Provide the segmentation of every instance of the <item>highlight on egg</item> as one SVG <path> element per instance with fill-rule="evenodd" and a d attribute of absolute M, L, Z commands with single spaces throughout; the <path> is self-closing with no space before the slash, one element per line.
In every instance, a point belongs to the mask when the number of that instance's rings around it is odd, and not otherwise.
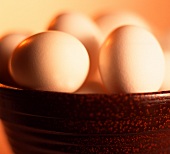
<path fill-rule="evenodd" d="M 165 64 L 163 52 L 161 47 L 159 43 L 153 34 L 149 31 L 143 28 L 136 26 L 122 26 L 113 31 L 108 37 L 104 43 L 101 48 L 99 62 L 99 66 L 102 79 L 106 87 L 110 93 L 130 93 L 147 92 L 151 92 L 158 91 L 160 88 L 164 78 L 165 68 Z"/>
<path fill-rule="evenodd" d="M 40 90 L 44 90 L 62 92 L 66 92 L 70 93 L 75 91 L 80 88 L 80 87 L 84 82 L 87 76 L 89 69 L 89 56 L 86 49 L 82 43 L 76 38 L 69 34 L 59 31 L 48 31 L 44 32 L 38 33 L 29 37 L 20 43 L 14 51 L 10 60 L 10 71 L 11 75 L 18 85 L 24 88 L 28 88 Z"/>

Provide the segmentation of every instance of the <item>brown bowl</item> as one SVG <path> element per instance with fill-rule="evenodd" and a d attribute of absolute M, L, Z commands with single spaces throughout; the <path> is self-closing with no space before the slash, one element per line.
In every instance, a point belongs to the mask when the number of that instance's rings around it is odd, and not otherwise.
<path fill-rule="evenodd" d="M 33 90 L 25 90 L 12 88 L 1 85 L 0 88 L 0 117 L 2 120 L 10 143 L 13 150 L 16 154 L 37 154 L 90 153 L 170 153 L 170 91 L 147 93 L 119 94 L 73 94 L 52 92 Z"/>

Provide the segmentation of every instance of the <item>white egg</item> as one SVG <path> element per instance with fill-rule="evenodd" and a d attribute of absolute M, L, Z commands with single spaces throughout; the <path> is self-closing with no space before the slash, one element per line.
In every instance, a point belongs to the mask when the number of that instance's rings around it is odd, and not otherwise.
<path fill-rule="evenodd" d="M 150 28 L 146 21 L 141 17 L 138 14 L 130 12 L 123 11 L 119 11 L 115 12 L 111 12 L 105 13 L 100 15 L 94 19 L 97 24 L 100 28 L 103 33 L 105 39 L 112 31 L 121 26 L 128 25 L 133 25 L 140 26 L 145 28 L 150 29 Z"/>
<path fill-rule="evenodd" d="M 165 61 L 165 75 L 164 80 L 160 89 L 160 90 L 164 91 L 162 90 L 170 90 L 170 51 L 169 50 L 165 50 L 167 51 L 164 51 Z"/>
<path fill-rule="evenodd" d="M 163 81 L 165 68 L 164 56 L 160 45 L 153 35 L 150 32 L 143 28 L 135 26 L 122 26 L 111 33 L 104 43 L 101 49 L 100 54 L 99 66 L 102 78 L 105 85 L 109 92 L 118 93 L 126 93 L 145 92 L 149 92 L 158 91 Z"/>
<path fill-rule="evenodd" d="M 74 36 L 82 42 L 86 48 L 88 52 L 90 59 L 90 68 L 87 80 L 99 81 L 100 82 L 101 80 L 98 67 L 98 63 L 99 49 L 101 45 L 103 38 L 103 37 L 100 30 L 93 20 L 89 17 L 81 13 L 73 12 L 65 12 L 56 16 L 51 22 L 48 29 L 51 30 L 56 30 L 63 31 L 70 34 Z"/>
<path fill-rule="evenodd" d="M 63 92 L 68 92 L 70 93 L 75 91 L 80 88 L 87 76 L 89 69 L 89 57 L 87 52 L 83 44 L 76 38 L 69 34 L 63 32 L 55 31 L 49 31 L 40 33 L 34 35 L 21 42 L 14 52 L 10 61 L 11 71 L 10 71 L 12 76 L 17 83 L 23 87 L 36 89 L 43 90 Z"/>
<path fill-rule="evenodd" d="M 24 40 L 28 35 L 29 34 L 23 33 L 10 33 L 5 35 L 1 38 L 0 39 L 0 82 L 8 85 L 13 85 L 15 84 L 10 75 L 9 70 L 9 60 L 14 50 L 20 42 Z"/>

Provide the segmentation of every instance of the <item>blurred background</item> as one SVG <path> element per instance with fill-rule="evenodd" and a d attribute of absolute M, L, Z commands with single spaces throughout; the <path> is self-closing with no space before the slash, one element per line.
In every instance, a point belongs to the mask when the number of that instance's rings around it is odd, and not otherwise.
<path fill-rule="evenodd" d="M 151 24 L 152 24 L 162 31 L 169 29 L 170 19 L 170 11 L 169 13 L 170 4 L 169 0 L 111 0 L 71 0 L 67 1 L 63 0 L 23 0 L 0 0 L 0 36 L 10 31 L 19 30 L 26 30 L 36 32 L 44 30 L 47 26 L 53 17 L 58 13 L 62 11 L 69 10 L 80 11 L 86 13 L 91 16 L 95 16 L 102 11 L 124 10 L 128 10 L 136 12 L 147 20 Z"/>
<path fill-rule="evenodd" d="M 5 34 L 12 31 L 22 31 L 37 32 L 44 31 L 47 27 L 49 23 L 54 17 L 57 14 L 63 11 L 73 10 L 82 12 L 87 14 L 92 17 L 93 17 L 105 11 L 112 11 L 119 10 L 136 12 L 146 20 L 150 24 L 154 27 L 162 34 L 168 32 L 170 29 L 170 0 L 80 0 L 38 0 L 0 0 L 0 37 Z M 0 154 L 11 154 L 11 151 L 8 145 L 8 142 L 5 136 L 2 124 L 0 123 Z"/>

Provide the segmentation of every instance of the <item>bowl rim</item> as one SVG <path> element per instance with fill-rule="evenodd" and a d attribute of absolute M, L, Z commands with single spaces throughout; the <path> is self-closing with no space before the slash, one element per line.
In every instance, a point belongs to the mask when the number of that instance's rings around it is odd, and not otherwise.
<path fill-rule="evenodd" d="M 144 93 L 112 94 L 74 94 L 57 92 L 36 90 L 24 89 L 15 88 L 2 85 L 0 85 L 0 117 L 4 120 L 18 124 L 22 124 L 28 126 L 41 128 L 52 130 L 50 129 L 54 129 L 53 120 L 61 124 L 62 122 L 65 126 L 65 120 L 70 124 L 78 122 L 83 123 L 85 122 L 91 124 L 91 122 L 102 122 L 107 121 L 110 123 L 115 123 L 121 121 L 126 123 L 126 121 L 131 120 L 141 121 L 150 120 L 151 123 L 155 123 L 156 119 L 161 119 L 161 124 L 163 125 L 164 129 L 169 128 L 170 122 L 170 91 L 165 91 Z M 46 125 L 48 122 L 53 123 L 53 124 L 46 128 Z M 43 123 L 40 125 L 40 121 Z M 26 119 L 28 119 L 28 124 Z M 49 119 L 52 121 L 50 122 Z"/>
<path fill-rule="evenodd" d="M 74 93 L 60 92 L 54 91 L 42 90 L 36 89 L 22 88 L 11 86 L 0 83 L 0 89 L 2 90 L 6 90 L 21 91 L 39 92 L 46 93 L 44 92 L 49 93 L 63 94 L 70 95 L 82 95 L 86 96 L 87 95 L 109 95 L 107 96 L 111 95 L 109 96 L 113 95 L 111 96 L 116 95 L 114 96 L 120 95 L 121 97 L 126 96 L 124 97 L 131 95 L 131 96 L 140 95 L 146 95 L 144 96 L 151 95 L 161 95 L 159 96 L 163 95 L 165 96 L 166 94 L 170 94 L 170 90 L 162 90 L 158 91 L 146 92 L 141 92 L 125 93 L 84 93 L 86 94 L 80 93 Z"/>

